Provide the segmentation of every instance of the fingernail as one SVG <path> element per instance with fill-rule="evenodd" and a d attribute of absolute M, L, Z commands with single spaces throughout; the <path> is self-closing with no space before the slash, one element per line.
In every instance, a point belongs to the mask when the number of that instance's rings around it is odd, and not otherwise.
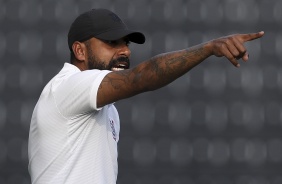
<path fill-rule="evenodd" d="M 236 67 L 240 67 L 240 64 L 237 64 Z"/>

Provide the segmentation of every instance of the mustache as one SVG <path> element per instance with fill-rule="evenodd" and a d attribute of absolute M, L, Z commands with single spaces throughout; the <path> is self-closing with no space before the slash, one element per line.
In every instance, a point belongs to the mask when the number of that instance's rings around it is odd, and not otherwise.
<path fill-rule="evenodd" d="M 119 64 L 117 63 L 126 63 L 128 69 L 129 67 L 130 69 L 130 59 L 127 57 L 122 56 L 122 57 L 117 58 L 110 61 L 109 65 L 109 69 L 110 69 L 115 66 Z"/>

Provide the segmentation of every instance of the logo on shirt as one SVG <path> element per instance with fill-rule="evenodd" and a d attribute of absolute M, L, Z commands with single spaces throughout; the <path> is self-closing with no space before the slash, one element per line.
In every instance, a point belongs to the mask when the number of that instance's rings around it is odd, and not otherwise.
<path fill-rule="evenodd" d="M 110 125 L 113 137 L 113 138 L 116 142 L 116 135 L 117 137 L 115 129 L 114 122 L 111 118 L 110 121 Z"/>

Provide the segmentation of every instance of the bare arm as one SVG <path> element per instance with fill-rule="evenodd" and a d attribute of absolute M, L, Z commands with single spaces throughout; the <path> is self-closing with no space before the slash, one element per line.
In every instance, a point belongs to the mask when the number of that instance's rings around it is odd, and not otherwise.
<path fill-rule="evenodd" d="M 244 42 L 253 40 L 262 37 L 264 33 L 262 31 L 258 33 L 233 35 L 213 40 L 187 49 L 161 54 L 154 57 L 140 64 L 134 68 L 122 71 L 114 72 L 109 73 L 103 80 L 99 87 L 97 99 L 97 106 L 100 107 L 113 102 L 136 95 L 143 92 L 155 90 L 168 84 L 181 76 L 210 56 L 213 55 L 220 57 L 225 56 L 231 63 L 237 67 L 239 67 L 237 60 L 241 58 L 246 62 L 248 59 L 248 54 L 243 44 Z"/>

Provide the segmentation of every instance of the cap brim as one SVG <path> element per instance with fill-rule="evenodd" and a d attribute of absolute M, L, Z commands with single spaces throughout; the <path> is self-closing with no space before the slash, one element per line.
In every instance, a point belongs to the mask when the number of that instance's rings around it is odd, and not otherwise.
<path fill-rule="evenodd" d="M 138 44 L 142 44 L 145 43 L 145 37 L 143 33 L 130 30 L 124 29 L 120 29 L 116 30 L 112 30 L 93 36 L 99 39 L 108 40 L 117 40 L 126 36 L 128 36 L 128 37 L 130 41 Z"/>

